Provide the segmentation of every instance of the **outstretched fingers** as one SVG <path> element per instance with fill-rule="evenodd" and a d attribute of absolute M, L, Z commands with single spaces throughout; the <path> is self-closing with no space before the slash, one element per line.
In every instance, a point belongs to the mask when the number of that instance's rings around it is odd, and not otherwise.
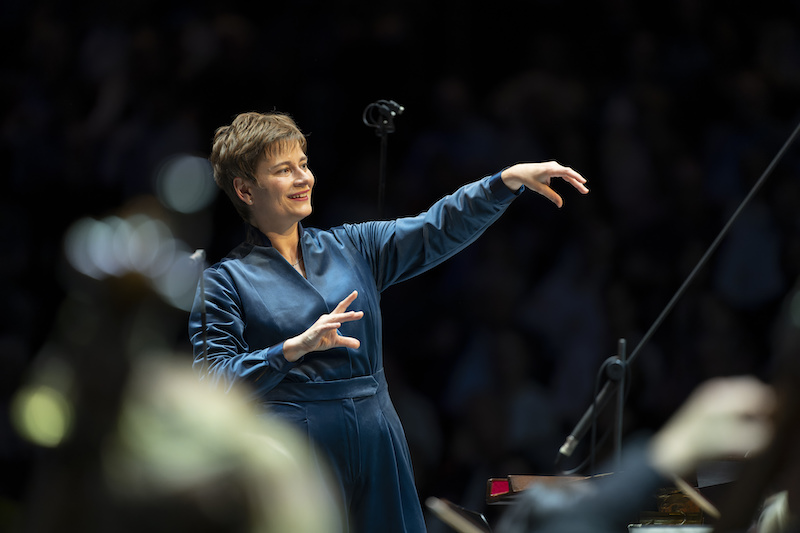
<path fill-rule="evenodd" d="M 348 311 L 347 309 L 357 297 L 357 292 L 353 291 L 338 304 L 331 313 L 320 316 L 312 326 L 299 335 L 291 338 L 283 343 L 284 357 L 290 361 L 296 361 L 307 353 L 327 350 L 336 347 L 344 347 L 354 349 L 360 348 L 360 341 L 352 337 L 342 336 L 338 330 L 345 323 L 360 320 L 364 315 L 364 311 Z"/>
<path fill-rule="evenodd" d="M 552 180 L 557 178 L 561 179 L 583 194 L 587 194 L 589 190 L 586 186 L 587 180 L 579 173 L 572 168 L 562 165 L 556 161 L 546 161 L 548 162 L 520 164 L 510 168 L 506 184 L 514 189 L 520 184 L 528 187 L 552 202 L 559 208 L 563 206 L 563 199 L 555 190 L 551 188 Z"/>
<path fill-rule="evenodd" d="M 347 309 L 357 297 L 358 293 L 354 290 L 335 307 L 332 313 L 328 316 L 328 320 L 334 321 L 339 323 L 348 322 L 361 319 L 364 315 L 363 311 L 347 311 Z"/>
<path fill-rule="evenodd" d="M 585 186 L 587 180 L 577 172 L 572 169 L 568 167 L 565 167 L 566 171 L 559 176 L 565 181 L 570 184 L 576 189 L 583 194 L 587 194 L 590 190 Z"/>
<path fill-rule="evenodd" d="M 338 329 L 343 323 L 359 320 L 364 316 L 364 311 L 347 311 L 347 309 L 357 297 L 358 293 L 354 290 L 335 307 L 332 313 L 327 316 L 328 324 L 328 328 L 333 329 L 335 337 L 333 340 L 335 345 L 356 349 L 360 346 L 360 342 L 357 338 L 343 336 L 339 334 Z"/>
<path fill-rule="evenodd" d="M 559 208 L 563 206 L 563 198 L 548 185 L 550 184 L 537 182 L 531 186 L 532 189 L 552 202 Z"/>
<path fill-rule="evenodd" d="M 357 338 L 351 337 L 346 337 L 338 334 L 337 346 L 342 347 L 353 349 L 358 349 L 360 346 L 360 342 Z"/>
<path fill-rule="evenodd" d="M 337 304 L 332 313 L 333 314 L 340 313 L 344 312 L 357 297 L 359 293 L 355 290 L 350 293 L 350 294 Z"/>
<path fill-rule="evenodd" d="M 554 161 L 550 161 L 550 166 L 547 170 L 548 185 L 551 178 L 560 178 L 571 185 L 584 195 L 590 191 L 586 186 L 587 180 L 579 173 L 570 167 L 562 165 Z"/>

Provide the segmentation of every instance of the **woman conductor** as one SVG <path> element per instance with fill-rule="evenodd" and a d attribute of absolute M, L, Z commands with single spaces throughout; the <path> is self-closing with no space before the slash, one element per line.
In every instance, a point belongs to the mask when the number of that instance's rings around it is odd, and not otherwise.
<path fill-rule="evenodd" d="M 198 293 L 188 324 L 195 355 L 194 364 L 204 378 L 225 388 L 244 383 L 264 409 L 294 423 L 311 440 L 332 475 L 345 522 L 343 528 L 354 533 L 426 531 L 403 429 L 390 399 L 383 371 L 380 295 L 387 287 L 429 270 L 464 249 L 495 221 L 526 187 L 538 192 L 560 207 L 563 199 L 549 187 L 552 178 L 560 178 L 586 194 L 585 179 L 572 169 L 554 162 L 518 164 L 460 188 L 417 216 L 345 225 L 326 230 L 303 227 L 301 221 L 311 213 L 315 178 L 309 167 L 306 138 L 287 114 L 243 113 L 216 131 L 210 158 L 216 180 L 249 226 L 246 240 L 203 274 L 205 290 Z M 200 316 L 204 303 L 207 317 L 205 333 Z"/>

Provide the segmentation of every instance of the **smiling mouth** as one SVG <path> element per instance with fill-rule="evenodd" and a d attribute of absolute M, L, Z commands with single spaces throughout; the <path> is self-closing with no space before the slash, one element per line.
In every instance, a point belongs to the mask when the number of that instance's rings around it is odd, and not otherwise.
<path fill-rule="evenodd" d="M 290 199 L 302 199 L 307 198 L 308 194 L 308 191 L 304 191 L 304 192 L 292 195 L 289 196 Z"/>

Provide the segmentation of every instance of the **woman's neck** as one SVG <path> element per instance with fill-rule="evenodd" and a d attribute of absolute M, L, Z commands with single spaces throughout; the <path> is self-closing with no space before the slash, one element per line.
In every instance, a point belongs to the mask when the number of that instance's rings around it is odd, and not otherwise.
<path fill-rule="evenodd" d="M 272 231 L 259 228 L 262 232 L 269 240 L 273 248 L 277 251 L 291 264 L 297 262 L 300 256 L 299 241 L 299 228 L 297 223 L 284 230 L 276 231 Z"/>

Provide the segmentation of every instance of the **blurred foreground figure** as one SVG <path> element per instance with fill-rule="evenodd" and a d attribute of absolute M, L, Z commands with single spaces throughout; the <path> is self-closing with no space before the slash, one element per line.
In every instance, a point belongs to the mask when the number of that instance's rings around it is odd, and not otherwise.
<path fill-rule="evenodd" d="M 123 402 L 118 433 L 111 438 L 103 461 L 109 487 L 121 513 L 107 531 L 202 531 L 270 533 L 288 532 L 319 533 L 335 531 L 340 519 L 306 443 L 284 422 L 272 417 L 259 417 L 242 397 L 236 394 L 216 394 L 197 382 L 195 376 L 154 361 L 140 366 L 132 376 L 131 387 Z"/>
<path fill-rule="evenodd" d="M 129 384 L 122 395 L 116 428 L 94 443 L 80 438 L 61 449 L 46 450 L 36 485 L 28 504 L 25 532 L 126 532 L 317 533 L 336 532 L 341 519 L 305 441 L 282 421 L 254 414 L 251 406 L 234 390 L 226 394 L 212 391 L 167 359 L 142 360 L 132 365 Z"/>
<path fill-rule="evenodd" d="M 773 388 L 752 377 L 714 378 L 700 385 L 670 420 L 651 439 L 632 443 L 626 452 L 621 470 L 611 476 L 595 478 L 587 483 L 568 483 L 551 486 L 537 485 L 526 491 L 501 519 L 497 529 L 498 533 L 592 532 L 597 533 L 624 531 L 658 488 L 669 485 L 677 478 L 692 473 L 699 463 L 707 460 L 751 457 L 761 452 L 769 444 L 774 432 L 772 416 L 776 407 L 776 397 Z"/>
<path fill-rule="evenodd" d="M 316 460 L 306 440 L 285 422 L 256 409 L 237 386 L 223 393 L 198 380 L 186 363 L 189 356 L 174 343 L 185 326 L 185 311 L 168 304 L 152 280 L 139 271 L 123 271 L 97 280 L 66 269 L 67 292 L 55 325 L 14 400 L 15 430 L 35 447 L 34 461 L 23 507 L 11 524 L 0 519 L 0 531 L 32 533 L 182 533 L 331 533 L 338 530 L 342 517 L 332 502 L 325 466 Z M 114 248 L 126 249 L 131 243 L 157 257 L 160 249 L 157 241 L 126 242 L 127 232 L 120 232 Z M 192 268 L 182 275 L 191 279 Z"/>

